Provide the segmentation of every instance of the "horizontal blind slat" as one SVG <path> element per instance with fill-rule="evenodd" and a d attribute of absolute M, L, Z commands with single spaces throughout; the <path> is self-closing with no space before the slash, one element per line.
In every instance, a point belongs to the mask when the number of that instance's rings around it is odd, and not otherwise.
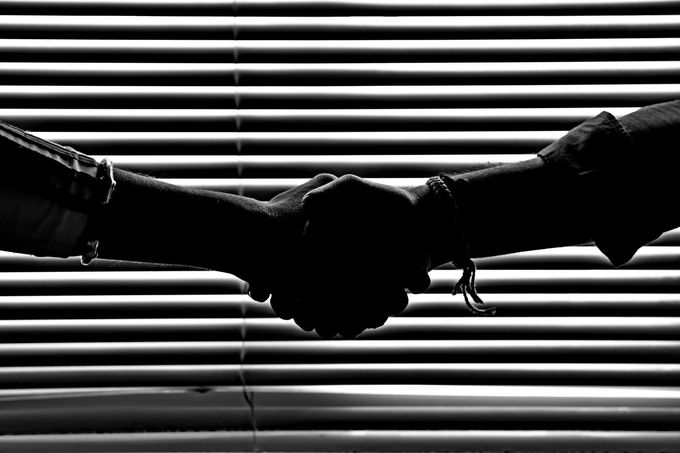
<path fill-rule="evenodd" d="M 125 294 L 222 293 L 243 294 L 243 281 L 229 274 L 215 272 L 193 271 L 175 271 L 153 272 L 145 271 L 77 272 L 8 272 L 0 273 L 0 287 L 3 295 L 74 294 Z"/>
<path fill-rule="evenodd" d="M 535 364 L 475 363 L 419 364 L 415 366 L 396 364 L 380 364 L 376 366 L 364 363 L 359 365 L 347 364 L 317 365 L 188 365 L 54 366 L 0 367 L 0 387 L 9 388 L 108 386 L 174 385 L 238 385 L 241 381 L 240 373 L 244 373 L 250 385 L 323 384 L 379 384 L 387 381 L 397 384 L 494 384 L 603 385 L 675 385 L 680 377 L 680 365 L 662 364 L 563 364 L 547 363 Z"/>
<path fill-rule="evenodd" d="M 393 364 L 462 362 L 535 363 L 674 363 L 680 356 L 680 341 L 602 340 L 547 340 L 538 344 L 532 340 L 456 340 L 444 341 L 355 340 L 342 342 L 326 341 L 271 342 L 265 341 L 254 342 L 245 346 L 245 363 L 250 364 L 304 365 L 327 363 L 371 363 L 376 366 L 381 363 Z M 148 365 L 155 364 L 228 364 L 238 362 L 242 343 L 225 341 L 184 341 L 140 342 L 35 343 L 0 344 L 0 357 L 3 367 L 32 366 Z"/>
<path fill-rule="evenodd" d="M 260 431 L 258 438 L 260 447 L 266 450 L 289 452 L 309 451 L 330 452 L 354 449 L 377 451 L 386 447 L 395 452 L 407 452 L 422 449 L 429 451 L 450 451 L 453 444 L 462 450 L 473 451 L 478 448 L 488 450 L 501 449 L 534 450 L 584 449 L 593 448 L 615 452 L 626 452 L 632 449 L 642 452 L 672 451 L 680 440 L 680 431 L 661 432 L 639 431 L 581 431 L 559 430 L 552 431 L 520 430 L 516 431 L 498 430 L 420 430 L 403 430 L 399 431 L 379 430 L 357 430 L 347 437 L 347 432 L 339 430 L 297 431 Z M 58 448 L 62 451 L 87 451 L 95 453 L 110 452 L 112 447 L 121 452 L 157 451 L 172 452 L 201 451 L 206 452 L 242 452 L 250 449 L 253 435 L 249 432 L 212 431 L 208 432 L 156 433 L 117 433 L 5 436 L 0 439 L 0 446 L 11 451 L 36 452 L 51 448 Z"/>
<path fill-rule="evenodd" d="M 543 282 L 553 282 L 557 285 L 566 284 L 575 285 L 572 292 L 583 292 L 576 289 L 612 285 L 619 285 L 623 289 L 630 290 L 636 288 L 653 287 L 662 293 L 661 289 L 675 289 L 680 283 L 680 272 L 673 270 L 647 269 L 624 269 L 564 270 L 534 269 L 529 272 L 525 270 L 500 270 L 488 269 L 479 279 L 480 286 L 492 289 L 497 286 L 505 285 L 519 287 L 524 284 L 538 288 Z M 154 272 L 137 271 L 101 272 L 7 272 L 0 274 L 0 285 L 8 290 L 32 284 L 39 285 L 53 285 L 79 283 L 93 286 L 126 282 L 132 285 L 155 283 L 170 285 L 178 281 L 180 285 L 194 282 L 226 286 L 238 284 L 238 279 L 229 274 L 212 271 L 197 271 L 176 271 Z M 461 272 L 454 270 L 432 270 L 431 275 L 434 287 L 432 292 L 436 292 L 445 285 L 447 280 L 452 280 Z"/>
<path fill-rule="evenodd" d="M 675 408 L 680 397 L 680 387 L 602 386 L 572 386 L 478 385 L 405 385 L 385 384 L 381 386 L 346 385 L 284 386 L 255 386 L 251 389 L 267 408 L 295 406 L 296 401 L 301 406 L 318 408 L 329 407 L 437 407 L 444 403 L 453 406 L 469 407 L 482 406 L 514 407 L 523 405 L 529 407 L 554 407 L 563 404 L 570 407 L 619 407 L 623 405 L 630 407 L 640 407 Z M 75 389 L 0 389 L 0 398 L 7 404 L 30 404 L 31 400 L 62 400 L 85 401 L 102 397 L 130 399 L 139 395 L 158 396 L 159 387 L 150 386 L 128 387 L 83 387 Z M 242 386 L 214 386 L 214 395 L 224 399 L 231 404 L 235 403 L 233 396 L 242 392 Z M 191 385 L 164 388 L 166 394 L 178 399 L 191 399 L 193 395 L 187 392 L 201 390 Z"/>
<path fill-rule="evenodd" d="M 251 385 L 322 384 L 370 384 L 379 385 L 385 382 L 397 384 L 474 384 L 479 385 L 499 384 L 610 385 L 676 385 L 680 376 L 680 365 L 660 364 L 611 364 L 515 363 L 472 364 L 462 363 L 429 364 L 420 363 L 416 366 L 409 364 L 363 364 L 344 364 L 318 365 L 314 364 L 294 365 L 244 365 L 243 370 L 247 380 Z"/>
<path fill-rule="evenodd" d="M 475 263 L 479 269 L 611 269 L 612 265 L 604 255 L 595 247 L 577 246 L 517 253 L 494 257 L 478 258 Z M 78 258 L 61 259 L 57 258 L 38 257 L 8 252 L 0 252 L 0 270 L 25 272 L 30 271 L 82 271 L 82 265 Z M 680 270 L 680 248 L 676 246 L 656 246 L 641 248 L 632 260 L 620 267 L 626 269 L 673 269 Z M 171 271 L 194 270 L 186 266 L 161 265 L 110 260 L 98 260 L 96 264 L 88 269 L 92 271 L 141 271 L 146 270 Z M 440 268 L 450 269 L 452 265 L 446 264 Z"/>
<path fill-rule="evenodd" d="M 227 294 L 172 294 L 136 295 L 58 295 L 0 296 L 0 317 L 5 320 L 18 319 L 33 319 L 128 318 L 226 318 L 270 318 L 275 316 L 269 304 L 253 304 L 245 295 Z M 556 293 L 508 293 L 504 294 L 485 294 L 485 301 L 502 309 L 504 317 L 542 316 L 626 316 L 647 317 L 680 316 L 680 295 L 655 293 L 579 293 L 564 294 Z M 432 294 L 409 295 L 410 304 L 400 317 L 465 317 L 469 315 L 466 307 L 448 294 Z"/>
<path fill-rule="evenodd" d="M 242 282 L 229 274 L 206 271 L 169 271 L 159 272 L 137 271 L 120 271 L 116 272 L 7 272 L 0 274 L 0 286 L 6 295 L 31 294 L 31 290 L 47 294 L 51 291 L 65 291 L 79 293 L 90 291 L 105 294 L 107 290 L 119 295 L 131 290 L 158 289 L 188 293 L 193 289 L 201 288 L 195 293 L 208 293 L 211 289 L 221 291 L 241 291 Z M 486 292 L 559 292 L 569 288 L 569 292 L 678 292 L 680 288 L 680 274 L 677 270 L 639 269 L 548 270 L 544 269 L 520 270 L 505 270 L 489 269 L 480 274 L 477 281 L 480 289 Z M 435 270 L 430 272 L 432 281 L 430 292 L 450 292 L 453 284 L 460 272 L 451 270 Z"/>
<path fill-rule="evenodd" d="M 488 406 L 482 407 L 445 407 L 435 408 L 410 406 L 390 408 L 342 408 L 332 407 L 314 408 L 315 416 L 311 416 L 309 407 L 290 406 L 273 408 L 261 407 L 256 414 L 258 426 L 262 430 L 301 429 L 398 429 L 448 429 L 454 424 L 460 429 L 478 429 L 481 422 L 488 429 L 520 429 L 521 424 L 531 423 L 534 429 L 561 429 L 565 428 L 590 430 L 629 429 L 657 431 L 678 430 L 678 408 L 643 408 L 571 407 L 566 406 L 528 407 L 523 406 L 511 407 Z M 0 419 L 8 432 L 15 435 L 32 433 L 31 426 L 40 426 L 43 433 L 85 431 L 135 431 L 136 427 L 151 424 L 162 427 L 167 431 L 192 429 L 197 431 L 218 429 L 247 430 L 249 425 L 247 408 L 225 406 L 217 407 L 198 400 L 192 408 L 177 404 L 173 405 L 144 397 L 145 408 L 140 408 L 135 404 L 107 404 L 97 399 L 91 401 L 93 406 L 73 405 L 63 402 L 58 406 L 51 402 L 41 404 L 41 410 L 16 408 L 12 417 L 0 415 Z M 280 410 L 285 410 L 288 417 L 282 420 Z"/>
<path fill-rule="evenodd" d="M 480 320 L 468 317 L 412 317 L 390 318 L 381 329 L 365 331 L 360 339 L 398 340 L 487 339 L 544 339 L 675 340 L 680 338 L 680 319 L 668 317 L 604 317 L 519 317 L 488 320 Z M 234 341 L 242 339 L 241 328 L 245 325 L 248 341 L 304 340 L 317 338 L 316 334 L 303 331 L 293 323 L 269 318 L 256 318 L 243 321 L 231 318 L 170 318 L 166 319 L 138 319 L 16 320 L 0 321 L 0 340 L 10 343 L 58 342 L 92 342 L 94 337 L 99 341 Z"/>
<path fill-rule="evenodd" d="M 131 294 L 133 295 L 90 295 L 0 296 L 0 317 L 5 320 L 16 319 L 68 319 L 147 318 L 151 317 L 162 318 L 209 318 L 274 317 L 274 313 L 269 304 L 252 304 L 245 294 L 171 294 L 149 295 Z M 673 302 L 663 305 L 661 313 L 666 313 L 664 306 L 673 307 Z M 653 309 L 649 315 L 655 314 Z"/>
<path fill-rule="evenodd" d="M 392 62 L 501 61 L 533 61 L 674 60 L 680 55 L 680 39 L 672 37 L 654 38 L 621 38 L 564 39 L 471 39 L 407 40 L 382 39 L 368 40 L 244 40 L 210 39 L 160 40 L 156 39 L 134 40 L 126 39 L 0 39 L 0 59 L 5 61 L 48 62 L 177 62 L 229 63 L 322 62 Z"/>
<path fill-rule="evenodd" d="M 26 62 L 0 63 L 0 83 L 5 85 L 46 83 L 80 85 L 87 83 L 109 85 L 210 85 L 218 86 L 237 77 L 239 86 L 304 85 L 334 86 L 423 84 L 428 85 L 475 84 L 522 84 L 615 83 L 673 83 L 680 74 L 680 61 L 619 61 L 589 62 L 543 62 L 421 63 L 306 63 L 302 64 L 282 63 L 104 63 L 74 63 Z"/>
<path fill-rule="evenodd" d="M 294 105 L 298 108 L 350 109 L 365 108 L 406 108 L 487 107 L 579 107 L 604 105 L 615 106 L 641 105 L 672 100 L 680 95 L 680 84 L 612 84 L 608 85 L 533 85 L 511 86 L 496 85 L 476 86 L 433 86 L 307 87 L 240 87 L 224 86 L 218 87 L 182 86 L 96 86 L 14 85 L 0 86 L 0 100 L 4 108 L 60 108 L 67 104 L 71 108 L 129 108 L 134 105 L 143 105 L 147 108 L 235 108 L 236 92 L 238 96 L 240 108 L 277 108 Z"/>
<path fill-rule="evenodd" d="M 531 340 L 435 340 L 356 340 L 341 342 L 324 341 L 268 342 L 264 341 L 252 342 L 246 346 L 245 361 L 249 364 L 261 363 L 274 364 L 303 364 L 359 362 L 392 363 L 449 362 L 482 362 L 486 363 L 501 362 L 543 362 L 558 361 L 562 363 L 599 361 L 603 363 L 616 362 L 626 363 L 649 362 L 672 362 L 680 353 L 680 344 L 676 341 L 589 340 L 547 340 L 538 344 Z"/>
<path fill-rule="evenodd" d="M 616 116 L 622 116 L 634 111 L 636 107 L 602 107 L 567 108 L 427 109 L 267 109 L 107 109 L 0 109 L 0 119 L 30 130 L 51 131 L 99 131 L 176 132 L 180 131 L 211 132 L 341 131 L 444 130 L 568 130 L 583 121 L 605 110 Z M 187 166 L 192 163 L 184 159 L 182 163 Z M 459 158 L 450 154 L 449 159 Z M 181 158 L 174 156 L 169 161 Z"/>
<path fill-rule="evenodd" d="M 462 429 L 479 429 L 480 423 L 487 429 L 517 430 L 529 424 L 535 429 L 544 429 L 549 430 L 569 428 L 591 431 L 613 429 L 646 429 L 653 431 L 677 430 L 680 410 L 674 409 L 647 408 L 643 409 L 605 409 L 597 407 L 580 407 L 576 408 L 561 406 L 540 408 L 521 406 L 514 408 L 506 408 L 493 406 L 481 407 L 455 407 L 425 408 L 412 406 L 389 408 L 315 408 L 315 416 L 310 416 L 308 407 L 292 407 L 261 408 L 257 414 L 257 423 L 261 430 L 320 429 L 377 430 L 390 429 L 448 429 L 452 426 Z M 285 410 L 287 414 L 286 419 L 280 416 L 280 410 Z"/>
<path fill-rule="evenodd" d="M 559 431 L 485 431 L 407 431 L 355 431 L 351 437 L 340 431 L 299 431 L 274 431 L 261 433 L 259 438 L 262 449 L 278 448 L 282 451 L 295 451 L 311 449 L 317 451 L 343 451 L 349 448 L 368 450 L 374 450 L 387 447 L 394 451 L 411 451 L 420 449 L 428 451 L 449 451 L 452 445 L 461 450 L 493 449 L 552 449 L 593 448 L 607 450 L 628 451 L 633 448 L 642 451 L 653 451 L 666 448 L 674 448 L 680 437 L 680 433 L 647 433 L 635 432 L 623 434 L 615 431 L 602 433 L 585 431 L 575 431 L 563 433 Z"/>
<path fill-rule="evenodd" d="M 534 317 L 520 318 L 508 318 L 506 322 L 477 323 L 468 318 L 414 318 L 408 317 L 391 319 L 380 329 L 368 331 L 362 335 L 365 339 L 446 339 L 465 338 L 471 335 L 480 338 L 506 338 L 577 339 L 672 339 L 677 337 L 673 329 L 677 329 L 675 318 L 642 318 L 631 316 L 606 318 L 591 317 L 575 318 L 548 318 Z M 263 329 L 277 326 L 264 324 L 268 320 L 262 320 L 251 328 L 252 334 L 256 329 Z M 654 323 L 657 331 L 652 334 L 650 327 Z M 279 331 L 283 334 L 281 327 L 277 327 Z"/>
<path fill-rule="evenodd" d="M 483 296 L 486 303 L 498 307 L 505 317 L 526 316 L 531 317 L 539 314 L 547 316 L 679 316 L 675 294 L 625 293 L 508 293 L 494 294 L 490 293 Z M 430 317 L 449 316 L 467 316 L 467 308 L 456 303 L 449 294 L 424 294 L 420 295 L 409 295 L 410 304 L 400 316 Z"/>
<path fill-rule="evenodd" d="M 5 32 L 5 38 L 35 38 L 37 33 L 48 38 L 77 38 L 86 35 L 90 38 L 155 39 L 219 39 L 228 36 L 232 37 L 235 23 L 240 39 L 357 39 L 366 38 L 399 39 L 422 38 L 429 39 L 463 37 L 468 38 L 488 38 L 501 36 L 512 38 L 573 38 L 575 33 L 582 37 L 659 37 L 674 36 L 680 23 L 680 15 L 539 15 L 514 16 L 511 22 L 505 16 L 338 16 L 334 17 L 230 16 L 133 16 L 99 15 L 80 16 L 54 15 L 0 15 L 0 26 Z"/>
<path fill-rule="evenodd" d="M 591 270 L 548 270 L 544 269 L 522 270 L 498 270 L 488 269 L 477 277 L 477 284 L 481 291 L 490 292 L 513 292 L 520 288 L 529 288 L 536 292 L 608 292 L 616 286 L 616 292 L 646 292 L 653 287 L 654 291 L 665 292 L 674 288 L 676 283 L 680 283 L 680 273 L 670 270 L 595 269 Z M 449 292 L 452 288 L 455 278 L 460 272 L 441 270 L 435 270 L 430 273 L 432 281 L 431 292 Z"/>
<path fill-rule="evenodd" d="M 244 400 L 241 387 L 222 387 L 208 393 L 197 388 L 169 388 L 161 389 L 157 387 L 127 388 L 107 388 L 56 389 L 53 393 L 47 388 L 37 395 L 34 389 L 1 391 L 3 410 L 0 414 L 0 424 L 5 434 L 23 434 L 81 432 L 135 432 L 142 426 L 155 426 L 157 431 L 221 429 L 248 430 L 252 427 L 249 419 L 250 409 Z M 648 412 L 642 406 L 640 412 Z"/>
<path fill-rule="evenodd" d="M 362 154 L 374 154 L 381 150 L 386 153 L 410 153 L 415 147 L 425 153 L 445 153 L 454 150 L 462 154 L 482 153 L 487 154 L 509 154 L 535 153 L 563 135 L 564 131 L 476 131 L 348 132 L 178 132 L 48 132 L 34 131 L 35 135 L 93 154 L 115 155 L 120 153 L 129 154 L 169 154 L 173 153 L 184 154 L 190 149 L 199 154 L 236 154 L 240 153 L 250 154 L 317 154 L 320 148 L 326 153 L 346 154 L 352 152 Z"/>
<path fill-rule="evenodd" d="M 205 14 L 233 15 L 237 11 L 241 14 L 268 15 L 307 14 L 312 15 L 335 14 L 394 14 L 433 13 L 478 14 L 501 13 L 509 15 L 536 11 L 553 13 L 586 14 L 597 12 L 614 14 L 647 13 L 672 13 L 680 10 L 680 4 L 675 0 L 609 0 L 596 2 L 585 0 L 565 0 L 553 1 L 549 3 L 523 0 L 502 1 L 444 0 L 413 1 L 365 0 L 338 1 L 300 0 L 287 0 L 274 2 L 257 0 L 239 0 L 237 4 L 233 0 L 167 1 L 99 1 L 95 3 L 86 3 L 76 0 L 5 0 L 0 6 L 0 12 L 31 13 L 37 12 L 55 14 L 133 14 L 138 15 L 179 14 L 196 14 L 197 10 Z"/>
<path fill-rule="evenodd" d="M 61 14 L 78 15 L 107 14 L 132 15 L 160 15 L 165 14 L 180 15 L 195 14 L 199 12 L 212 15 L 234 15 L 234 0 L 193 0 L 189 1 L 181 0 L 160 1 L 154 0 L 101 0 L 93 1 L 71 0 L 3 0 L 0 4 L 0 13 L 9 14 L 46 14 L 57 15 Z"/>

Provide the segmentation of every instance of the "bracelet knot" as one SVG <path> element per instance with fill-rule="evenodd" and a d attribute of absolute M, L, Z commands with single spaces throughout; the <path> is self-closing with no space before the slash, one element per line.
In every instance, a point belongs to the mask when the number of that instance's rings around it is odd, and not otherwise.
<path fill-rule="evenodd" d="M 495 307 L 482 307 L 483 301 L 477 292 L 475 280 L 476 276 L 476 267 L 474 261 L 470 258 L 468 245 L 456 198 L 453 192 L 444 180 L 444 175 L 429 178 L 427 184 L 442 204 L 448 223 L 453 226 L 454 242 L 454 255 L 452 261 L 453 266 L 463 270 L 462 276 L 453 288 L 452 295 L 462 293 L 467 306 L 472 313 L 479 315 L 494 315 L 496 311 Z"/>

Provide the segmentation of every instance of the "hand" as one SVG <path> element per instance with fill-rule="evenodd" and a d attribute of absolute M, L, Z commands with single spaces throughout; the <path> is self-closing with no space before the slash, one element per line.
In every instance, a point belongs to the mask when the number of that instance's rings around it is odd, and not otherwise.
<path fill-rule="evenodd" d="M 321 336 L 328 337 L 338 333 L 346 337 L 353 337 L 365 329 L 378 327 L 384 323 L 388 316 L 401 312 L 408 303 L 405 287 L 414 292 L 421 292 L 427 289 L 430 283 L 428 275 L 430 260 L 425 244 L 418 204 L 423 191 L 402 189 L 368 181 L 353 175 L 347 175 L 309 192 L 303 199 L 304 211 L 308 219 L 304 233 L 305 259 L 308 269 L 303 276 L 304 282 L 298 294 L 282 294 L 277 303 L 275 293 L 271 304 L 295 308 L 288 315 L 294 316 L 297 323 L 306 330 L 315 329 Z"/>
<path fill-rule="evenodd" d="M 352 266 L 352 270 L 347 269 L 342 272 L 353 277 L 354 281 L 371 281 L 375 285 L 394 284 L 418 293 L 426 290 L 430 283 L 428 275 L 429 261 L 417 207 L 421 196 L 416 192 L 373 182 L 351 175 L 346 175 L 328 184 L 310 191 L 303 198 L 304 213 L 308 220 L 305 226 L 304 239 L 308 254 L 317 258 L 332 257 L 334 269 L 338 269 L 344 266 Z M 371 275 L 356 275 L 360 269 L 369 270 Z"/>
<path fill-rule="evenodd" d="M 303 247 L 302 236 L 304 225 L 306 220 L 303 213 L 302 199 L 309 191 L 320 187 L 337 179 L 333 174 L 320 174 L 305 183 L 278 194 L 270 200 L 262 203 L 263 223 L 267 226 L 258 233 L 261 238 L 257 246 L 257 252 L 261 257 L 250 276 L 246 277 L 249 285 L 248 292 L 251 298 L 257 301 L 263 302 L 267 300 L 273 291 L 289 293 L 299 280 L 301 251 Z M 274 306 L 275 312 L 281 317 L 290 319 L 289 313 L 292 307 L 284 307 Z"/>

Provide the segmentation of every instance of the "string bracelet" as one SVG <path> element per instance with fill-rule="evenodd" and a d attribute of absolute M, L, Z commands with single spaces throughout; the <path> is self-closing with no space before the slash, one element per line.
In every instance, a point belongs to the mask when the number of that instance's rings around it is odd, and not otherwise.
<path fill-rule="evenodd" d="M 454 194 L 444 180 L 445 174 L 429 178 L 427 184 L 439 201 L 443 209 L 446 223 L 453 226 L 453 255 L 452 264 L 457 268 L 463 270 L 462 276 L 454 286 L 452 295 L 463 294 L 464 300 L 469 310 L 476 315 L 494 315 L 496 311 L 495 307 L 483 306 L 483 301 L 477 292 L 475 280 L 476 276 L 476 267 L 474 262 L 470 257 L 468 245 L 463 224 L 460 220 L 460 212 Z"/>

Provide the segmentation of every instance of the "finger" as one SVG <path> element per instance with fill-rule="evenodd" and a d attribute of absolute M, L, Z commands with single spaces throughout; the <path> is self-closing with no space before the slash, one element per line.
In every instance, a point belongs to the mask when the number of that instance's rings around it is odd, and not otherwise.
<path fill-rule="evenodd" d="M 344 338 L 353 338 L 369 327 L 376 315 L 370 312 L 370 309 L 363 304 L 357 303 L 352 303 L 342 307 L 342 312 L 338 313 L 336 320 L 336 328 L 339 334 Z"/>
<path fill-rule="evenodd" d="M 426 291 L 429 287 L 431 283 L 431 280 L 426 270 L 422 268 L 420 271 L 413 273 L 407 281 L 406 287 L 413 293 L 422 293 Z"/>
<path fill-rule="evenodd" d="M 303 203 L 308 202 L 310 209 L 317 210 L 329 205 L 333 207 L 346 205 L 352 207 L 357 205 L 377 206 L 381 213 L 387 212 L 396 218 L 399 214 L 390 211 L 400 211 L 408 207 L 411 203 L 408 193 L 397 187 L 368 180 L 351 174 L 347 174 L 324 186 L 310 191 L 303 199 Z M 374 203 L 380 203 L 379 207 Z"/>
<path fill-rule="evenodd" d="M 386 322 L 388 318 L 388 316 L 384 315 L 381 315 L 374 317 L 369 324 L 368 327 L 371 328 L 375 329 L 380 327 L 384 325 Z"/>
<path fill-rule="evenodd" d="M 309 191 L 302 199 L 303 208 L 306 215 L 310 216 L 320 211 L 325 207 L 337 207 L 337 203 L 346 204 L 351 200 L 346 197 L 359 185 L 360 178 L 354 175 L 344 175 L 335 180 L 322 186 Z"/>
<path fill-rule="evenodd" d="M 303 331 L 311 332 L 315 327 L 314 319 L 309 314 L 303 313 L 299 313 L 294 317 L 294 321 Z"/>
<path fill-rule="evenodd" d="M 270 304 L 276 315 L 282 319 L 287 320 L 291 319 L 295 316 L 296 312 L 296 301 L 294 296 L 290 294 L 284 293 L 275 292 L 271 297 Z"/>
<path fill-rule="evenodd" d="M 271 199 L 270 202 L 275 202 L 281 199 L 290 198 L 291 194 L 299 193 L 300 195 L 306 194 L 311 190 L 321 187 L 338 179 L 336 176 L 328 173 L 323 173 L 317 175 L 300 185 L 287 190 L 278 194 Z"/>
<path fill-rule="evenodd" d="M 316 289 L 306 294 L 305 300 L 307 313 L 313 313 L 314 321 L 317 333 L 324 338 L 329 338 L 336 335 L 343 326 L 350 324 L 354 322 L 358 313 L 353 307 L 351 303 L 351 298 L 356 294 L 350 294 L 341 289 L 337 292 L 331 291 L 326 290 L 321 293 Z"/>
<path fill-rule="evenodd" d="M 333 326 L 329 324 L 330 325 L 317 326 L 315 330 L 319 336 L 325 339 L 329 339 L 333 337 L 338 333 L 336 328 Z"/>
<path fill-rule="evenodd" d="M 294 322 L 301 328 L 306 331 L 313 331 L 318 325 L 318 320 L 316 315 L 317 309 L 315 305 L 316 299 L 310 299 L 306 294 L 297 298 L 297 301 L 295 313 L 293 317 Z M 302 289 L 302 293 L 306 293 L 306 289 Z"/>
<path fill-rule="evenodd" d="M 388 305 L 383 302 L 378 306 L 372 307 L 364 313 L 361 317 L 361 319 L 357 320 L 358 323 L 366 328 L 373 328 L 381 326 L 385 321 L 387 319 L 390 308 L 394 306 L 394 301 L 392 297 Z"/>
<path fill-rule="evenodd" d="M 390 315 L 399 313 L 405 309 L 408 304 L 408 296 L 403 288 L 392 287 L 394 288 L 381 290 L 378 294 L 376 288 L 371 289 L 371 293 L 366 300 L 362 311 L 356 310 L 352 310 L 357 314 L 350 320 L 349 325 L 361 327 L 362 330 L 370 328 L 377 328 L 384 325 Z"/>
<path fill-rule="evenodd" d="M 258 302 L 265 302 L 271 296 L 271 291 L 263 285 L 255 283 L 246 283 L 246 291 L 249 296 L 254 300 Z"/>
<path fill-rule="evenodd" d="M 389 299 L 389 306 L 385 308 L 388 315 L 394 315 L 400 313 L 405 310 L 408 305 L 409 301 L 408 296 L 406 292 L 402 290 L 395 291 L 394 296 Z"/>
<path fill-rule="evenodd" d="M 296 323 L 305 330 L 316 330 L 318 335 L 324 338 L 329 338 L 337 335 L 336 316 L 328 301 L 326 288 L 319 288 L 312 282 L 300 288 L 296 308 L 296 312 L 294 318 Z"/>
<path fill-rule="evenodd" d="M 327 302 L 322 304 L 317 304 L 317 309 L 315 313 L 317 327 L 316 328 L 317 333 L 323 338 L 330 338 L 337 335 L 341 321 L 342 316 L 338 312 L 338 305 Z"/>
<path fill-rule="evenodd" d="M 353 339 L 365 330 L 365 328 L 357 324 L 347 324 L 349 325 L 342 326 L 339 330 L 339 334 L 345 339 Z"/>

